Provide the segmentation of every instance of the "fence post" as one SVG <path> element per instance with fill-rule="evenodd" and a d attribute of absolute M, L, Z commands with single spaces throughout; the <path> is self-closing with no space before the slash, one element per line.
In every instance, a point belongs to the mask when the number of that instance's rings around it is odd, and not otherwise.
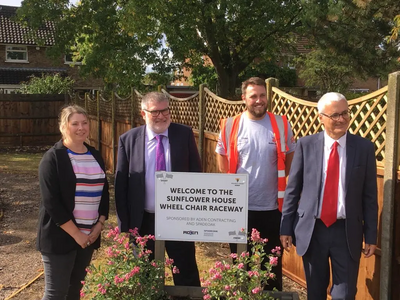
<path fill-rule="evenodd" d="M 135 91 L 133 87 L 131 89 L 131 109 L 130 122 L 131 128 L 133 128 L 135 127 L 134 122 L 135 124 L 135 109 L 136 105 L 135 96 Z"/>
<path fill-rule="evenodd" d="M 199 87 L 199 131 L 198 144 L 200 157 L 202 164 L 203 170 L 205 167 L 205 152 L 204 141 L 205 121 L 205 93 L 204 89 L 206 86 L 206 84 L 201 84 Z"/>
<path fill-rule="evenodd" d="M 271 112 L 272 112 L 273 105 L 272 107 L 273 97 L 272 87 L 279 87 L 279 80 L 271 77 L 265 80 L 266 84 L 266 88 L 268 105 L 268 111 Z"/>
<path fill-rule="evenodd" d="M 85 107 L 84 107 L 87 113 L 88 111 L 88 94 L 89 93 L 85 92 L 84 97 L 84 103 Z"/>
<path fill-rule="evenodd" d="M 155 242 L 154 257 L 155 261 L 160 261 L 163 263 L 165 263 L 165 241 L 163 240 L 156 240 Z M 163 276 L 162 285 L 161 284 L 161 289 L 164 289 L 165 287 L 165 276 Z M 165 272 L 162 273 L 165 274 Z"/>
<path fill-rule="evenodd" d="M 387 100 L 388 104 L 387 109 L 386 138 L 385 150 L 384 173 L 383 204 L 381 219 L 382 224 L 381 237 L 381 259 L 380 282 L 380 300 L 387 300 L 392 299 L 391 294 L 392 265 L 393 259 L 394 209 L 395 197 L 396 193 L 395 189 L 397 180 L 397 174 L 399 163 L 399 132 L 400 87 L 400 72 L 396 72 L 389 74 Z"/>
<path fill-rule="evenodd" d="M 99 91 L 96 91 L 97 103 L 97 120 L 98 124 L 97 129 L 98 149 L 98 150 L 101 154 L 101 127 L 100 110 L 100 98 Z"/>
<path fill-rule="evenodd" d="M 115 162 L 116 158 L 115 140 L 115 113 L 116 107 L 114 89 L 112 92 L 111 107 L 112 105 L 111 120 L 111 133 L 112 139 L 111 143 L 112 151 L 112 171 L 114 175 L 115 173 Z"/>

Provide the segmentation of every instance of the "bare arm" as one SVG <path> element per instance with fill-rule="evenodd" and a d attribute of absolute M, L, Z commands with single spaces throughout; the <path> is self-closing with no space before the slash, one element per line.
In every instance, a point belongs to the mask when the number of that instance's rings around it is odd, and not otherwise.
<path fill-rule="evenodd" d="M 286 154 L 285 167 L 285 173 L 286 177 L 288 177 L 290 170 L 292 162 L 294 156 L 294 152 L 293 152 Z"/>
<path fill-rule="evenodd" d="M 227 173 L 229 169 L 228 159 L 226 155 L 217 154 L 217 162 L 219 170 L 222 173 Z"/>
<path fill-rule="evenodd" d="M 89 237 L 90 243 L 94 243 L 100 235 L 102 230 L 104 229 L 104 226 L 106 218 L 103 214 L 99 218 L 97 223 L 93 225 L 91 232 L 90 231 Z"/>

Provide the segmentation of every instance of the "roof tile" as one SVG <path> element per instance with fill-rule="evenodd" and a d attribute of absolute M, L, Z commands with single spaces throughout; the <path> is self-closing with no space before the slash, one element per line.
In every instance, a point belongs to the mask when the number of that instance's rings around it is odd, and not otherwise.
<path fill-rule="evenodd" d="M 20 24 L 12 20 L 12 17 L 16 16 L 17 7 L 8 6 L 0 5 L 0 44 L 12 44 L 33 45 L 37 45 L 37 43 L 34 39 L 29 38 L 29 34 L 33 32 L 30 28 L 24 27 Z M 44 25 L 37 31 L 39 38 L 43 39 L 46 46 L 50 46 L 54 45 L 54 33 L 55 29 L 53 23 L 49 21 L 44 21 Z"/>

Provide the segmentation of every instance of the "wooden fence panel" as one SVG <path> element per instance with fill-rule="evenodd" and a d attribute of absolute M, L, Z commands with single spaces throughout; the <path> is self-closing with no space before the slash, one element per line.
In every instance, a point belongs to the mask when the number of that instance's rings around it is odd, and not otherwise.
<path fill-rule="evenodd" d="M 123 134 L 131 129 L 131 126 L 129 122 L 125 121 L 126 122 L 121 121 L 117 121 L 116 125 L 115 138 L 115 161 L 114 168 L 116 168 L 117 159 L 118 153 L 118 147 L 119 137 Z"/>
<path fill-rule="evenodd" d="M 110 171 L 114 170 L 113 169 L 113 159 L 111 143 L 112 139 L 112 129 L 111 122 L 102 119 L 101 122 L 101 153 L 106 165 L 106 169 Z"/>
<path fill-rule="evenodd" d="M 207 173 L 219 173 L 217 162 L 217 157 L 215 151 L 218 139 L 219 134 L 215 133 L 206 132 L 205 135 L 204 151 L 205 151 L 203 159 L 203 171 Z"/>
<path fill-rule="evenodd" d="M 47 145 L 54 144 L 60 137 L 60 133 L 58 127 L 58 115 L 61 108 L 66 102 L 66 96 L 62 95 L 30 95 L 8 94 L 0 94 L 0 144 L 7 146 L 42 145 Z"/>
<path fill-rule="evenodd" d="M 98 122 L 96 117 L 90 115 L 89 118 L 89 137 L 88 135 L 89 144 L 95 147 L 95 148 L 99 149 L 98 142 L 98 136 L 97 134 L 99 126 Z"/>

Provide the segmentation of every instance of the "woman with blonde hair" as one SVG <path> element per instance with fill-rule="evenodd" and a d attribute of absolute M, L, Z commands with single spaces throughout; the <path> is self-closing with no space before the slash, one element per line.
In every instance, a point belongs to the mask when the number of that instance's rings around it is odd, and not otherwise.
<path fill-rule="evenodd" d="M 62 139 L 46 152 L 40 163 L 39 170 L 39 178 L 41 197 L 37 242 L 37 248 L 41 253 L 44 266 L 45 278 L 45 291 L 43 299 L 47 300 L 54 299 L 80 299 L 80 290 L 86 274 L 86 268 L 90 263 L 94 249 L 100 248 L 100 236 L 109 212 L 109 194 L 104 162 L 99 152 L 85 142 L 89 134 L 89 121 L 87 112 L 82 108 L 76 105 L 63 107 L 59 116 L 59 127 L 62 134 Z"/>

